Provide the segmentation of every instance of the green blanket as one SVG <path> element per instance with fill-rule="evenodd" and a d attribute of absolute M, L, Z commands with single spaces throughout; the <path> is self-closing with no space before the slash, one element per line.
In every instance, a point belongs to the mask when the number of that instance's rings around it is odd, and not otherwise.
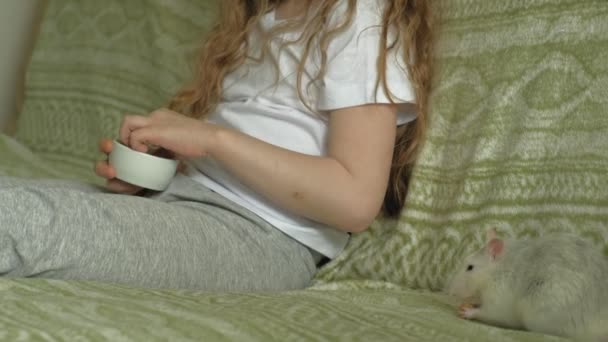
<path fill-rule="evenodd" d="M 578 234 L 592 241 L 608 255 L 608 0 L 592 0 L 511 1 L 505 0 L 445 0 L 437 2 L 443 6 L 443 28 L 437 52 L 439 70 L 431 102 L 432 107 L 427 140 L 414 173 L 405 209 L 398 221 L 380 220 L 369 231 L 354 238 L 345 252 L 318 276 L 325 281 L 349 279 L 376 279 L 424 289 L 440 289 L 457 262 L 483 244 L 487 229 L 496 228 L 501 236 L 524 238 L 564 232 Z"/>
<path fill-rule="evenodd" d="M 457 319 L 448 298 L 425 292 L 400 289 L 384 284 L 344 284 L 333 289 L 300 291 L 277 294 L 210 294 L 181 291 L 135 289 L 114 285 L 103 285 L 92 283 L 34 280 L 0 281 L 0 335 L 2 340 L 53 341 L 256 341 L 264 342 L 275 341 L 465 341 L 473 338 L 479 341 L 558 341 L 562 339 L 514 331 L 505 331 Z"/>
<path fill-rule="evenodd" d="M 608 251 L 608 105 L 608 0 L 443 0 L 436 2 L 444 7 L 437 61 L 440 68 L 435 85 L 427 140 L 413 179 L 406 209 L 398 220 L 377 220 L 369 231 L 355 236 L 343 254 L 320 272 L 314 289 L 278 294 L 212 294 L 167 290 L 145 290 L 106 284 L 41 280 L 1 280 L 0 338 L 8 340 L 238 340 L 281 341 L 291 340 L 500 341 L 553 340 L 540 335 L 503 330 L 458 319 L 452 300 L 428 290 L 440 289 L 454 262 L 481 243 L 484 230 L 495 226 L 502 235 L 533 236 L 572 230 Z M 62 177 L 98 182 L 90 169 L 97 156 L 96 143 L 101 136 L 113 136 L 123 113 L 144 113 L 163 105 L 170 94 L 188 78 L 188 59 L 197 49 L 199 38 L 208 28 L 216 8 L 213 0 L 107 0 L 51 0 L 27 77 L 26 101 L 15 139 L 0 135 L 0 174 L 27 177 Z"/>

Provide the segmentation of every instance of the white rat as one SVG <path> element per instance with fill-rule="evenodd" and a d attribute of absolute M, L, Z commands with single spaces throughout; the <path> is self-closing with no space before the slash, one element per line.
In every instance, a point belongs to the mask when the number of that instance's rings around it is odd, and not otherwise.
<path fill-rule="evenodd" d="M 457 270 L 447 285 L 445 291 L 464 300 L 459 307 L 459 313 L 462 318 L 478 320 L 493 325 L 509 328 L 520 329 L 573 338 L 584 341 L 608 341 L 608 259 L 596 248 L 581 238 L 570 235 L 547 236 L 531 240 L 503 240 L 496 238 L 495 230 L 491 230 L 488 234 L 486 246 L 479 252 L 467 258 Z"/>

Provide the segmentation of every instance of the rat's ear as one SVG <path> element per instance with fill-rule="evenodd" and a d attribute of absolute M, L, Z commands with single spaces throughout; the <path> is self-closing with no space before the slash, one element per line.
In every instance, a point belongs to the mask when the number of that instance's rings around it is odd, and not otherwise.
<path fill-rule="evenodd" d="M 490 240 L 489 240 L 486 246 L 486 251 L 489 256 L 494 260 L 503 255 L 504 251 L 504 241 L 500 239 L 494 238 Z"/>

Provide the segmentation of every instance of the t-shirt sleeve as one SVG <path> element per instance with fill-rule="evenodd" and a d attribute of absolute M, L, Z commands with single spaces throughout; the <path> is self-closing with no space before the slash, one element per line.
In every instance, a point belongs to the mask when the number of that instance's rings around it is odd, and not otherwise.
<path fill-rule="evenodd" d="M 382 11 L 375 1 L 367 1 L 363 0 L 357 5 L 355 18 L 349 28 L 334 39 L 328 48 L 327 54 L 328 59 L 326 72 L 322 80 L 319 92 L 317 108 L 324 111 L 376 103 L 392 103 L 382 84 L 377 87 L 379 76 L 377 65 L 380 54 L 379 50 L 382 32 Z M 387 56 L 387 68 L 386 73 L 387 83 L 394 102 L 400 104 L 398 111 L 398 124 L 406 123 L 415 119 L 415 113 L 410 109 L 414 106 L 405 106 L 415 101 L 414 94 L 400 48 L 396 48 L 391 50 Z"/>

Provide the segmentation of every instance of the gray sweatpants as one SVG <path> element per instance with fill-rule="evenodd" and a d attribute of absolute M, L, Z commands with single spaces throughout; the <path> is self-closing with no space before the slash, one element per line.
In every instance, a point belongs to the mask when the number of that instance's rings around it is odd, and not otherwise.
<path fill-rule="evenodd" d="M 36 277 L 106 281 L 146 287 L 201 289 L 211 291 L 268 291 L 306 288 L 315 272 L 319 255 L 281 232 L 254 214 L 182 175 L 178 175 L 167 190 L 149 198 L 114 194 L 92 185 L 63 181 L 37 181 L 0 177 L 0 275 L 10 277 Z"/>

